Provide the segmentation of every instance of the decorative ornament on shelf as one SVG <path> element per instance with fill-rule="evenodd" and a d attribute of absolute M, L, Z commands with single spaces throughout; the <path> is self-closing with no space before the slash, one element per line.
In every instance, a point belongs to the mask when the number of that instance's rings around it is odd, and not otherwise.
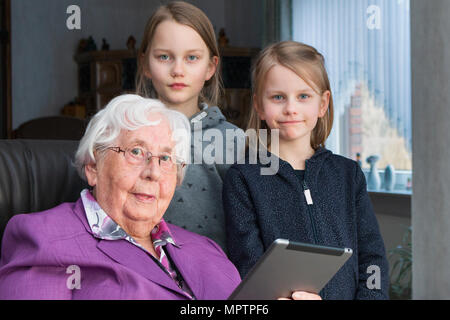
<path fill-rule="evenodd" d="M 87 45 L 85 49 L 87 49 L 84 51 L 97 51 L 97 46 L 95 42 L 95 41 L 92 36 L 88 36 L 90 37 L 87 40 Z"/>
<path fill-rule="evenodd" d="M 377 155 L 372 155 L 367 158 L 366 161 L 370 166 L 370 172 L 369 172 L 367 185 L 369 190 L 373 190 L 374 191 L 379 190 L 381 182 L 379 173 L 377 168 L 376 167 L 376 162 L 381 158 Z"/>
<path fill-rule="evenodd" d="M 83 39 L 80 40 L 78 45 L 77 52 L 78 54 L 81 53 L 88 51 L 86 49 L 88 44 L 88 40 L 83 38 Z"/>
<path fill-rule="evenodd" d="M 356 160 L 359 166 L 362 168 L 361 154 L 359 153 L 360 152 L 356 153 Z"/>
<path fill-rule="evenodd" d="M 127 41 L 126 45 L 129 51 L 130 50 L 135 50 L 136 39 L 131 35 L 130 35 Z"/>
<path fill-rule="evenodd" d="M 390 164 L 385 168 L 384 177 L 384 186 L 387 191 L 393 191 L 395 186 L 395 168 L 391 165 Z"/>
<path fill-rule="evenodd" d="M 412 189 L 412 182 L 411 178 L 409 178 L 407 179 L 406 190 L 411 191 Z"/>
<path fill-rule="evenodd" d="M 86 106 L 77 98 L 75 98 L 75 99 L 66 104 L 63 108 L 61 112 L 62 115 L 67 116 L 83 119 L 87 118 L 86 117 Z"/>
<path fill-rule="evenodd" d="M 102 41 L 102 46 L 101 50 L 106 51 L 108 51 L 110 49 L 110 45 L 107 42 L 105 38 L 103 38 Z"/>
<path fill-rule="evenodd" d="M 218 42 L 220 47 L 224 47 L 228 46 L 229 40 L 226 36 L 224 27 L 223 29 L 222 27 L 219 32 L 219 37 Z"/>

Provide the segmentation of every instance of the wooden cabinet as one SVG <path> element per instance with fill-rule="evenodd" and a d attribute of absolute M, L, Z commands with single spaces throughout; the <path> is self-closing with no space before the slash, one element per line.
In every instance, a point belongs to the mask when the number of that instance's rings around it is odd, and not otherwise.
<path fill-rule="evenodd" d="M 228 121 L 245 130 L 248 120 L 251 107 L 251 67 L 253 60 L 259 51 L 259 49 L 249 48 L 223 47 L 220 50 L 222 61 L 222 77 L 225 89 L 224 96 L 220 104 L 221 109 Z"/>
<path fill-rule="evenodd" d="M 134 92 L 135 84 L 135 77 L 137 68 L 136 59 L 136 52 L 132 50 L 117 50 L 113 51 L 93 51 L 79 54 L 74 57 L 78 65 L 78 99 L 86 106 L 87 116 L 91 116 L 106 105 L 111 99 L 123 93 L 130 92 Z"/>
<path fill-rule="evenodd" d="M 137 69 L 136 50 L 114 50 L 112 51 L 94 51 L 78 54 L 74 57 L 78 67 L 78 98 L 86 107 L 88 117 L 96 113 L 96 111 L 102 108 L 113 98 L 124 93 L 133 93 L 135 89 L 135 78 Z M 222 58 L 222 74 L 225 90 L 224 97 L 219 105 L 227 119 L 229 121 L 244 129 L 248 120 L 248 114 L 251 107 L 251 87 L 250 70 L 252 61 L 259 50 L 247 48 L 223 47 L 220 49 Z"/>

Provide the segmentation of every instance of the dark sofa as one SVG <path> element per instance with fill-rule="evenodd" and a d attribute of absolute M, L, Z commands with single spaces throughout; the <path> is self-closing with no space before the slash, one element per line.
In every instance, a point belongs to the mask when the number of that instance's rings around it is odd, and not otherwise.
<path fill-rule="evenodd" d="M 87 183 L 80 178 L 73 164 L 73 157 L 78 146 L 78 141 L 54 140 L 22 140 L 0 140 L 0 240 L 3 236 L 3 232 L 9 219 L 15 214 L 42 211 L 53 207 L 64 202 L 72 202 L 78 199 L 82 189 L 87 187 Z"/>

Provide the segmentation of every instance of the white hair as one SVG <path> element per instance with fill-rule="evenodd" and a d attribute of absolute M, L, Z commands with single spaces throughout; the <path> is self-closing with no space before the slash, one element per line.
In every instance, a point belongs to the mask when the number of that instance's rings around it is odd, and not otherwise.
<path fill-rule="evenodd" d="M 85 133 L 79 144 L 75 157 L 75 166 L 82 179 L 87 180 L 85 173 L 85 165 L 92 163 L 97 163 L 93 152 L 102 153 L 110 146 L 111 148 L 123 129 L 133 131 L 146 126 L 153 126 L 159 124 L 161 121 L 149 121 L 149 113 L 157 113 L 166 117 L 172 132 L 172 139 L 175 143 L 174 153 L 176 157 L 188 164 L 190 161 L 190 147 L 191 131 L 189 122 L 186 116 L 180 112 L 169 109 L 159 100 L 146 98 L 133 94 L 126 94 L 117 97 L 110 101 L 102 110 L 98 111 L 90 121 L 88 125 Z M 177 171 L 177 184 L 181 185 L 187 166 L 182 169 Z"/>

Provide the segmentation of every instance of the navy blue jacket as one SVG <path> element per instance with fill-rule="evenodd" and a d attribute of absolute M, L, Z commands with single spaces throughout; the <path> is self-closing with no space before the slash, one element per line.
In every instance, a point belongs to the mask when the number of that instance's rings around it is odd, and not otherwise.
<path fill-rule="evenodd" d="M 226 218 L 227 246 L 229 257 L 236 266 L 243 278 L 276 238 L 337 247 L 347 247 L 353 249 L 353 255 L 323 289 L 319 294 L 324 299 L 388 299 L 389 269 L 384 245 L 366 188 L 366 183 L 364 174 L 356 162 L 335 154 L 324 148 L 319 148 L 311 158 L 306 161 L 306 165 L 303 186 L 289 162 L 279 159 L 279 171 L 274 175 L 260 175 L 262 164 L 235 164 L 227 172 L 223 188 L 223 200 Z M 379 266 L 381 278 L 381 289 L 369 289 L 367 285 L 368 277 L 370 284 L 377 284 L 373 280 L 374 271 L 368 266 Z M 313 204 L 308 206 L 304 191 L 310 189 Z"/>

